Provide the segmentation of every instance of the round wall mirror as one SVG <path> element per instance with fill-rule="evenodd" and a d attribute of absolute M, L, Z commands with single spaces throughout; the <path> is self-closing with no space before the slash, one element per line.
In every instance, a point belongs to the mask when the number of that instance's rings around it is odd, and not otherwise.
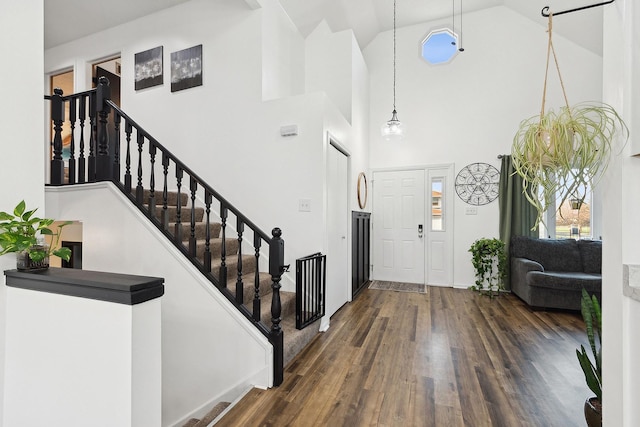
<path fill-rule="evenodd" d="M 364 172 L 360 172 L 357 182 L 357 196 L 358 202 L 360 209 L 364 209 L 366 205 L 368 193 L 367 183 L 366 176 Z"/>

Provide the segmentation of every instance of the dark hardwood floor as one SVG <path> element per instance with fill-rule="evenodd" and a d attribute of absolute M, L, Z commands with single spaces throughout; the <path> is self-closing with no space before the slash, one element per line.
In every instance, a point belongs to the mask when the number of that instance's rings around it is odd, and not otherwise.
<path fill-rule="evenodd" d="M 366 290 L 332 317 L 329 331 L 319 335 L 286 367 L 284 383 L 280 387 L 267 390 L 253 389 L 216 426 L 528 426 L 561 427 L 584 426 L 583 402 L 591 393 L 586 386 L 574 350 L 586 342 L 580 313 L 532 311 L 514 295 L 504 295 L 492 300 L 467 290 L 429 287 L 427 294 Z"/>

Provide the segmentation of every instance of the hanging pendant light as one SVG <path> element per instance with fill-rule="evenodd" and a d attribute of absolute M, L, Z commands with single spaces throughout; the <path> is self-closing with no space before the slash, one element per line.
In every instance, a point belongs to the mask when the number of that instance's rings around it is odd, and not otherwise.
<path fill-rule="evenodd" d="M 405 128 L 398 118 L 396 108 L 396 0 L 394 0 L 393 15 L 393 107 L 392 116 L 390 120 L 383 124 L 381 131 L 382 136 L 385 141 L 399 141 L 404 137 Z"/>

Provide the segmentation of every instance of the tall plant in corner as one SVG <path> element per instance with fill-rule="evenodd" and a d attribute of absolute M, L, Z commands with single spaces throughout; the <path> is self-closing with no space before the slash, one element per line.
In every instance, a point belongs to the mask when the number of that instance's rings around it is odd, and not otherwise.
<path fill-rule="evenodd" d="M 576 353 L 585 378 L 586 383 L 590 390 L 595 394 L 595 398 L 588 399 L 585 403 L 585 413 L 589 426 L 589 414 L 590 406 L 601 418 L 602 398 L 602 371 L 601 348 L 601 308 L 595 295 L 589 296 L 586 290 L 582 289 L 581 310 L 591 354 L 591 358 L 582 344 L 580 350 L 576 349 Z"/>
<path fill-rule="evenodd" d="M 552 15 L 550 15 L 548 26 L 548 43 L 545 78 L 540 114 L 522 121 L 514 138 L 512 148 L 512 156 L 514 168 L 523 179 L 523 192 L 530 203 L 536 207 L 538 214 L 535 227 L 541 222 L 543 214 L 559 195 L 558 209 L 568 199 L 576 199 L 582 202 L 585 198 L 584 190 L 589 183 L 593 188 L 605 172 L 610 158 L 613 144 L 619 131 L 628 138 L 628 128 L 614 108 L 609 105 L 595 102 L 581 103 L 571 106 L 569 104 L 552 40 Z M 552 53 L 566 104 L 559 111 L 545 110 L 549 65 Z"/>
<path fill-rule="evenodd" d="M 472 255 L 472 264 L 474 268 L 476 278 L 475 285 L 470 286 L 470 289 L 492 297 L 500 291 L 504 289 L 504 280 L 506 276 L 506 258 L 504 241 L 494 238 L 482 238 L 475 241 L 471 246 L 469 250 Z"/>

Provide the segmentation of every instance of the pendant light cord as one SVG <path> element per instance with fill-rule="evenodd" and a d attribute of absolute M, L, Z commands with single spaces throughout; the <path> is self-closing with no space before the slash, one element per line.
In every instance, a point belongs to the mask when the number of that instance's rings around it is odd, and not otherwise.
<path fill-rule="evenodd" d="M 396 108 L 396 0 L 394 0 L 393 21 L 393 109 L 395 114 Z"/>

